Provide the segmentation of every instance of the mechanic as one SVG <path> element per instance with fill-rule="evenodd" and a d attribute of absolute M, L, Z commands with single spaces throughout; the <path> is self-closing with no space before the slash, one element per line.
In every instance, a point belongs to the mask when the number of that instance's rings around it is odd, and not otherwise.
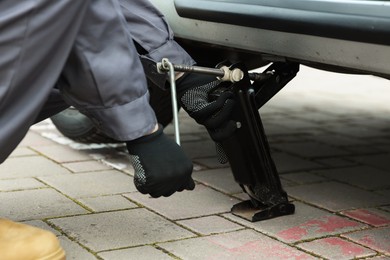
<path fill-rule="evenodd" d="M 126 143 L 135 170 L 134 181 L 138 190 L 153 197 L 169 196 L 178 191 L 194 189 L 195 184 L 192 178 L 192 162 L 175 142 L 163 134 L 162 127 L 158 125 L 155 115 L 148 102 L 149 96 L 144 72 L 132 39 L 147 52 L 141 56 L 147 66 L 165 56 L 176 62 L 194 64 L 193 60 L 173 40 L 173 35 L 161 14 L 147 1 L 104 0 L 54 1 L 48 0 L 24 1 L 2 0 L 0 4 L 0 51 L 0 164 L 4 161 L 23 138 L 31 125 L 49 115 L 48 111 L 67 107 L 60 103 L 53 86 L 57 85 L 62 97 L 68 105 L 72 105 L 92 119 L 103 132 L 113 138 Z M 65 254 L 54 234 L 34 227 L 0 218 L 0 259 L 65 259 Z M 219 83 L 214 77 L 178 74 L 177 78 L 179 101 L 186 111 L 198 122 L 205 125 L 209 130 L 214 130 L 223 125 L 232 103 L 228 96 L 211 103 L 207 102 L 207 92 Z M 153 72 L 149 72 L 148 76 L 158 81 Z M 159 79 L 162 85 L 166 79 Z M 162 29 L 160 36 L 155 33 Z M 151 33 L 144 31 L 149 28 Z"/>

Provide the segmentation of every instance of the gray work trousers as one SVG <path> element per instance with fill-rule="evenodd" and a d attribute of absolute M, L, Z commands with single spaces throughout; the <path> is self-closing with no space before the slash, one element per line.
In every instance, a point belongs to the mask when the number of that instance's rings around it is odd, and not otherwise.
<path fill-rule="evenodd" d="M 24 1 L 2 0 L 0 4 L 0 163 L 3 162 L 24 136 L 42 108 L 52 89 L 61 74 L 60 88 L 67 103 L 74 106 L 94 120 L 106 134 L 119 140 L 131 140 L 139 137 L 152 130 L 156 122 L 155 115 L 148 102 L 148 94 L 145 77 L 141 64 L 133 44 L 130 32 L 118 0 L 80 0 L 76 1 L 68 0 L 55 1 L 49 0 L 28 0 Z"/>

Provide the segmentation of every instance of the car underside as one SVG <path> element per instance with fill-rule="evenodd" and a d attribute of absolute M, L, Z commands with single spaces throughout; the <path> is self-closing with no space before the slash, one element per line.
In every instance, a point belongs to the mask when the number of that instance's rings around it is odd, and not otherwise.
<path fill-rule="evenodd" d="M 325 0 L 292 0 L 288 1 L 262 0 L 167 0 L 163 1 L 151 0 L 166 16 L 178 39 L 202 65 L 214 62 L 219 58 L 246 62 L 247 66 L 253 68 L 270 61 L 294 61 L 310 66 L 322 69 L 346 73 L 353 73 L 370 74 L 390 78 L 390 1 L 374 1 L 352 0 L 345 1 Z"/>

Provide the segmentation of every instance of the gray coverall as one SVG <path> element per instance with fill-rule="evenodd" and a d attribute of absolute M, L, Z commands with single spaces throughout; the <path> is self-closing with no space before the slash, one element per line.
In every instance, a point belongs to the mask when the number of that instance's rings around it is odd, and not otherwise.
<path fill-rule="evenodd" d="M 191 57 L 174 39 L 174 35 L 163 14 L 158 10 L 147 0 L 119 0 L 123 13 L 128 24 L 128 28 L 132 35 L 134 41 L 140 45 L 147 53 L 139 55 L 145 68 L 145 72 L 148 78 L 152 80 L 154 83 L 163 88 L 166 80 L 166 75 L 158 74 L 155 65 L 156 62 L 160 62 L 164 58 L 168 58 L 172 63 L 179 64 L 194 65 L 195 61 Z"/>
<path fill-rule="evenodd" d="M 74 106 L 87 115 L 108 135 L 119 140 L 133 140 L 151 131 L 156 123 L 155 115 L 148 102 L 148 92 L 143 70 L 133 43 L 133 39 L 149 52 L 145 57 L 157 60 L 167 57 L 175 61 L 193 64 L 192 60 L 185 52 L 174 54 L 176 48 L 181 51 L 180 47 L 173 42 L 170 30 L 162 16 L 156 17 L 156 11 L 147 1 L 117 0 L 63 0 L 59 1 L 45 0 L 28 0 L 24 1 L 2 0 L 0 4 L 0 163 L 3 162 L 24 136 L 46 102 L 49 95 L 61 75 L 59 85 L 64 98 L 68 104 Z M 160 31 L 166 38 L 143 32 L 149 25 L 155 25 L 153 32 Z M 168 47 L 173 50 L 171 58 L 164 48 Z M 176 60 L 181 54 L 184 60 Z"/>

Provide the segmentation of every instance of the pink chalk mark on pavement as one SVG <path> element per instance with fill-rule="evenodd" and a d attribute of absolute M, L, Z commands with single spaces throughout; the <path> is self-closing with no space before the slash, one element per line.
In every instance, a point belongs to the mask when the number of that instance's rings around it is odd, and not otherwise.
<path fill-rule="evenodd" d="M 326 216 L 319 219 L 310 220 L 298 226 L 281 231 L 277 235 L 283 239 L 288 241 L 293 242 L 301 240 L 308 236 L 310 232 L 317 234 L 324 233 L 321 235 L 326 235 L 326 233 L 331 233 L 336 231 L 340 229 L 351 227 L 355 227 L 359 225 L 357 222 L 353 222 L 349 220 L 336 216 Z"/>
<path fill-rule="evenodd" d="M 383 216 L 381 216 L 371 211 L 363 209 L 360 209 L 356 210 L 344 212 L 344 214 L 352 218 L 362 221 L 366 223 L 377 227 L 386 225 L 390 223 L 390 218 L 387 218 Z"/>
<path fill-rule="evenodd" d="M 379 240 L 381 239 L 375 239 L 375 237 L 369 234 L 367 234 L 362 237 L 363 238 L 358 239 L 358 241 L 357 242 L 374 249 L 375 250 L 379 251 L 384 252 L 389 255 L 390 251 L 390 241 L 389 236 L 388 236 L 381 241 Z"/>
<path fill-rule="evenodd" d="M 234 259 L 253 259 L 253 260 L 261 258 L 262 259 L 290 259 L 301 260 L 312 259 L 311 256 L 297 250 L 286 245 L 281 244 L 275 241 L 273 242 L 266 242 L 262 240 L 256 240 L 245 243 L 238 245 L 236 240 L 230 240 L 231 244 L 236 244 L 233 246 L 227 246 L 226 243 L 230 241 L 218 241 L 217 239 L 209 238 L 208 241 L 220 248 L 223 251 L 206 257 L 207 260 Z"/>
<path fill-rule="evenodd" d="M 327 238 L 323 239 L 324 242 L 332 246 L 336 246 L 340 248 L 341 251 L 344 256 L 350 256 L 355 257 L 359 255 L 364 253 L 364 248 L 360 246 L 344 240 L 336 237 L 332 237 L 334 238 Z"/>

